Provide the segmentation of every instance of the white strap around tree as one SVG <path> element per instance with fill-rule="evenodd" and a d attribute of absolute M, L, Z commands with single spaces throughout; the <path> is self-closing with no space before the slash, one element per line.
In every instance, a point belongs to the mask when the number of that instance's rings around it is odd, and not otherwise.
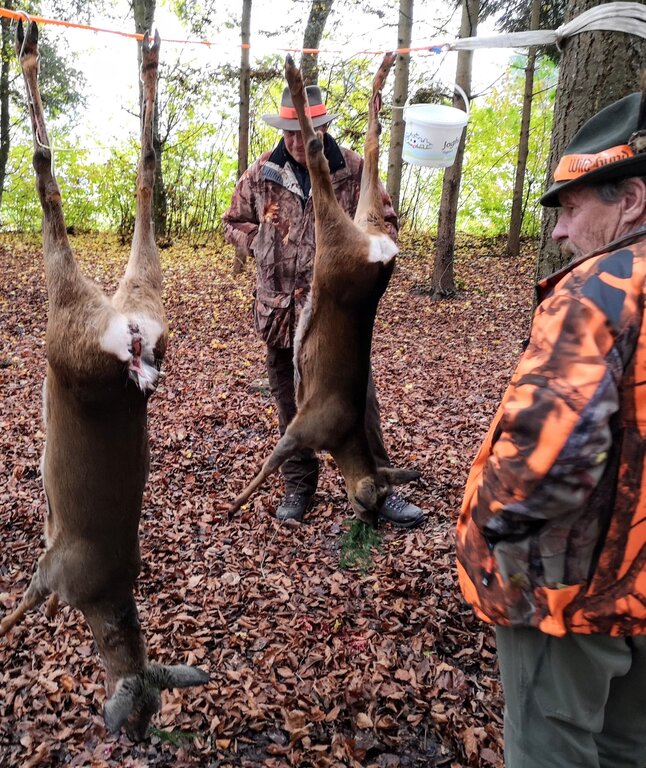
<path fill-rule="evenodd" d="M 618 31 L 646 38 L 646 6 L 632 2 L 613 2 L 591 8 L 555 30 L 539 30 L 504 34 L 487 37 L 470 37 L 457 40 L 447 46 L 451 50 L 471 50 L 483 48 L 508 47 L 525 47 L 554 44 L 561 48 L 566 39 L 582 32 L 603 31 Z"/>

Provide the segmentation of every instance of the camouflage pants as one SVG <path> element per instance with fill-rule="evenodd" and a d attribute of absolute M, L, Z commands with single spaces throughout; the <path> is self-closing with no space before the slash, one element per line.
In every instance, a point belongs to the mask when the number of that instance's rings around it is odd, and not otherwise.
<path fill-rule="evenodd" d="M 293 348 L 284 349 L 268 346 L 266 362 L 270 388 L 277 405 L 281 436 L 296 413 L 294 382 Z M 286 492 L 297 492 L 312 496 L 316 490 L 318 481 L 318 459 L 313 451 L 304 450 L 282 464 L 281 471 L 285 484 Z M 368 392 L 366 408 L 366 425 L 368 441 L 378 466 L 390 466 L 390 461 L 384 446 L 380 423 L 380 413 L 373 381 L 371 375 L 368 384 Z"/>
<path fill-rule="evenodd" d="M 646 765 L 646 636 L 619 638 L 602 635 L 569 634 L 561 638 L 547 635 L 534 628 L 512 628 L 496 627 L 496 637 L 505 701 L 504 735 L 506 768 L 642 768 Z"/>

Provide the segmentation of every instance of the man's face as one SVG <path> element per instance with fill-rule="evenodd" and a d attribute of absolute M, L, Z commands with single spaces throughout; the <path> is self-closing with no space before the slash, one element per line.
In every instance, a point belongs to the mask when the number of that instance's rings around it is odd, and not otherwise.
<path fill-rule="evenodd" d="M 306 166 L 306 154 L 302 134 L 300 130 L 293 131 L 287 130 L 282 130 L 286 148 L 290 155 L 299 163 Z M 317 132 L 325 133 L 327 129 L 327 124 L 316 129 Z"/>
<path fill-rule="evenodd" d="M 625 220 L 624 213 L 625 207 L 623 198 L 613 203 L 603 202 L 593 188 L 583 186 L 564 191 L 559 195 L 560 209 L 557 224 L 552 233 L 552 239 L 558 242 L 562 251 L 574 258 L 578 258 L 606 245 L 632 228 Z"/>

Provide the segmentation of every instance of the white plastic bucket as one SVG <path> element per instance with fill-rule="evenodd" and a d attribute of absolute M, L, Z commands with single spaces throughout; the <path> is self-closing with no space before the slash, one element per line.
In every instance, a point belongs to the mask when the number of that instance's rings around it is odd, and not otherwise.
<path fill-rule="evenodd" d="M 459 86 L 455 85 L 455 89 L 462 97 L 466 106 L 466 111 L 438 104 L 422 103 L 409 105 L 407 101 L 402 112 L 406 124 L 402 154 L 402 158 L 412 164 L 430 167 L 449 167 L 454 163 L 462 133 L 468 121 L 469 103 L 467 96 Z"/>

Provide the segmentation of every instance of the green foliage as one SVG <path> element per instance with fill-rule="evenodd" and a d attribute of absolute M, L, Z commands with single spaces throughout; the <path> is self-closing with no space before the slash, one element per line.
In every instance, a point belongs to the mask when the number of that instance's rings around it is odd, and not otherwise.
<path fill-rule="evenodd" d="M 367 106 L 371 93 L 375 62 L 367 58 L 355 58 L 348 61 L 335 60 L 327 72 L 325 80 L 319 81 L 322 88 L 327 90 L 327 108 L 329 112 L 338 113 L 339 117 L 333 122 L 330 130 L 340 143 L 362 153 L 367 123 Z M 390 115 L 387 106 L 381 114 L 380 121 L 385 129 L 390 123 Z M 381 141 L 382 148 L 387 147 L 389 139 L 384 131 Z M 383 99 L 387 104 L 389 99 Z"/>
<path fill-rule="evenodd" d="M 134 144 L 129 149 L 113 150 L 107 161 L 92 157 L 91 153 L 69 143 L 55 142 L 54 147 L 54 170 L 62 194 L 66 225 L 79 231 L 98 231 L 113 230 L 130 232 L 134 223 L 135 183 L 138 151 Z M 41 225 L 41 210 L 35 186 L 35 175 L 31 164 L 32 146 L 21 143 L 11 147 L 8 168 L 8 180 L 3 197 L 0 223 L 3 229 L 22 231 L 37 231 Z"/>
<path fill-rule="evenodd" d="M 484 103 L 474 105 L 470 122 L 464 165 L 464 175 L 458 211 L 458 228 L 466 233 L 479 234 L 502 234 L 508 231 L 513 186 L 516 168 L 522 109 L 522 98 L 524 83 L 524 70 L 512 68 Z M 523 221 L 523 233 L 535 235 L 539 231 L 541 212 L 538 199 L 542 193 L 547 169 L 553 109 L 554 89 L 549 86 L 556 81 L 555 66 L 546 58 L 538 69 L 534 82 L 534 96 L 530 123 L 529 152 L 525 181 L 525 213 Z"/>
<path fill-rule="evenodd" d="M 213 231 L 219 228 L 222 214 L 229 204 L 236 179 L 237 163 L 237 154 L 234 149 L 237 136 L 235 125 L 224 119 L 218 124 L 190 125 L 177 133 L 176 141 L 166 147 L 163 158 L 164 176 L 167 187 L 167 229 L 170 236 L 187 235 L 194 242 L 207 239 Z"/>
<path fill-rule="evenodd" d="M 372 563 L 372 552 L 373 548 L 380 550 L 382 545 L 382 536 L 377 530 L 357 519 L 349 519 L 344 521 L 346 531 L 341 540 L 341 550 L 340 565 L 341 569 L 357 568 L 364 573 L 370 570 Z"/>
<path fill-rule="evenodd" d="M 31 145 L 11 146 L 8 163 L 8 169 L 0 212 L 0 224 L 3 230 L 11 230 L 23 232 L 34 232 L 40 228 L 41 216 L 41 210 L 35 186 L 35 177 L 31 162 L 33 151 Z"/>
<path fill-rule="evenodd" d="M 508 229 L 518 151 L 524 82 L 524 71 L 519 60 L 488 96 L 472 102 L 468 126 L 456 228 L 465 233 L 495 235 L 506 233 Z M 529 155 L 525 179 L 525 213 L 523 221 L 523 234 L 534 235 L 539 231 L 541 212 L 538 200 L 543 190 L 548 161 L 556 77 L 555 65 L 548 59 L 543 59 L 535 75 L 530 132 Z M 411 228 L 435 229 L 440 205 L 443 174 L 441 169 L 422 168 L 406 165 L 403 172 L 401 211 L 405 220 Z"/>
<path fill-rule="evenodd" d="M 140 149 L 138 142 L 131 140 L 125 147 L 111 149 L 107 163 L 101 166 L 102 175 L 97 191 L 95 202 L 101 217 L 108 223 L 108 229 L 117 231 L 123 241 L 131 235 L 134 229 L 136 194 L 136 172 Z"/>

